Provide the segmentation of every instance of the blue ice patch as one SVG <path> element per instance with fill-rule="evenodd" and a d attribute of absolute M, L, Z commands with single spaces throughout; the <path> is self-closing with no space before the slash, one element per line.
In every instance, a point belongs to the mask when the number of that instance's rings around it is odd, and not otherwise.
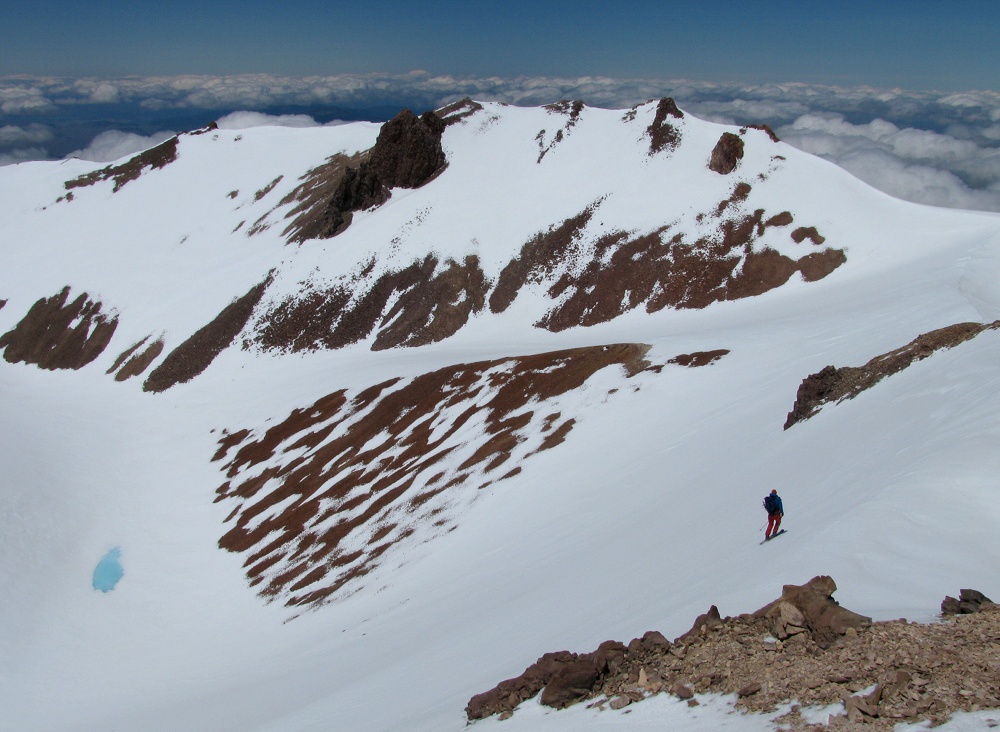
<path fill-rule="evenodd" d="M 95 590 L 99 590 L 106 593 L 114 589 L 124 574 L 124 571 L 120 563 L 121 549 L 117 547 L 108 552 L 99 562 L 94 570 L 92 583 Z"/>

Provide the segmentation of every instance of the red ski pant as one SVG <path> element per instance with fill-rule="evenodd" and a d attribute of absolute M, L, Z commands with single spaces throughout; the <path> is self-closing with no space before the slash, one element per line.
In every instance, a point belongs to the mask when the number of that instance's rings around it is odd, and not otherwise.
<path fill-rule="evenodd" d="M 782 513 L 775 513 L 773 514 L 769 514 L 768 519 L 767 529 L 765 533 L 765 537 L 769 537 L 777 533 L 779 529 L 782 517 Z"/>

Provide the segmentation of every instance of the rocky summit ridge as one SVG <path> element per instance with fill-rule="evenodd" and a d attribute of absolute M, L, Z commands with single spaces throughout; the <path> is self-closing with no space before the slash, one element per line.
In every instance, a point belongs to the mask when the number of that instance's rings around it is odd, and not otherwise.
<path fill-rule="evenodd" d="M 494 715 L 509 719 L 520 703 L 540 693 L 540 703 L 559 710 L 580 702 L 602 710 L 619 710 L 662 692 L 698 706 L 697 694 L 732 695 L 736 708 L 746 712 L 771 712 L 787 709 L 773 720 L 784 730 L 892 730 L 898 722 L 942 724 L 955 712 L 997 709 L 1000 719 L 1000 608 L 979 591 L 963 589 L 959 599 L 948 597 L 942 602 L 942 622 L 926 624 L 897 620 L 877 622 L 841 607 L 832 597 L 837 585 L 829 576 L 818 576 L 801 586 L 785 585 L 779 598 L 752 613 L 722 618 L 715 605 L 696 619 L 691 629 L 671 642 L 655 630 L 629 642 L 605 641 L 593 653 L 547 652 L 521 674 L 471 698 L 465 710 L 470 721 Z M 824 718 L 818 723 L 806 708 L 826 710 Z"/>

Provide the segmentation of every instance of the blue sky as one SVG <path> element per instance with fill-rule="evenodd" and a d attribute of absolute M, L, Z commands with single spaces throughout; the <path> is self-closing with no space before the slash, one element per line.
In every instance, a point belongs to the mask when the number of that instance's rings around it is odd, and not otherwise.
<path fill-rule="evenodd" d="M 980 1 L 929 2 L 925 0 L 728 2 L 705 0 L 683 2 L 556 0 L 489 2 L 442 0 L 423 2 L 387 0 L 285 0 L 122 2 L 118 0 L 3 2 L 0 6 L 5 21 L 0 28 L 0 73 L 81 76 L 268 73 L 291 75 L 425 71 L 435 74 L 488 75 L 601 76 L 743 82 L 799 82 L 922 89 L 1000 89 L 1000 45 L 994 41 L 1000 24 L 1000 3 Z"/>

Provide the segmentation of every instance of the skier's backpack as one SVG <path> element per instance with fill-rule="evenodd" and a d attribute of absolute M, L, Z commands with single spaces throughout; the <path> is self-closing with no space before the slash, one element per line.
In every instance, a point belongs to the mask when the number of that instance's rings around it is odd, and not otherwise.
<path fill-rule="evenodd" d="M 773 513 L 777 510 L 777 500 L 775 496 L 770 494 L 763 500 L 763 505 L 766 511 L 769 515 Z"/>

